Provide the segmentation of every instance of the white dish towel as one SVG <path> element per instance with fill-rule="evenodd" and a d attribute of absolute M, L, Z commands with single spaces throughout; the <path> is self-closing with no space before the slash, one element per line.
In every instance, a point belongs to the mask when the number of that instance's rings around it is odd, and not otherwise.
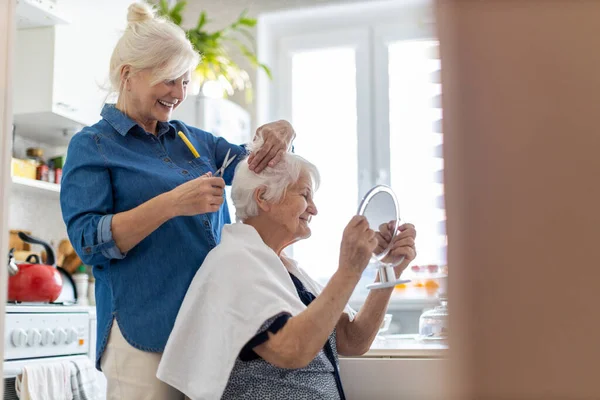
<path fill-rule="evenodd" d="M 56 362 L 52 363 L 44 363 L 27 365 L 23 369 L 23 373 L 17 377 L 15 384 L 17 394 L 20 400 L 73 400 L 73 394 L 71 384 L 71 366 L 70 362 Z"/>
<path fill-rule="evenodd" d="M 71 367 L 71 384 L 73 396 L 73 400 L 101 400 L 101 395 L 96 376 L 96 370 L 93 364 L 89 359 L 85 358 L 86 359 L 79 359 L 70 361 Z"/>

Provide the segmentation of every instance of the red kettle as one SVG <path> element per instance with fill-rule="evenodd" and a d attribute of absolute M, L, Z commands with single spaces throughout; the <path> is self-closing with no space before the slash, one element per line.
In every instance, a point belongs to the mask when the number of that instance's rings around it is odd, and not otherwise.
<path fill-rule="evenodd" d="M 54 251 L 48 243 L 30 236 L 20 231 L 18 235 L 21 240 L 27 243 L 40 245 L 44 247 L 47 255 L 47 264 L 41 264 L 38 255 L 30 255 L 24 263 L 15 262 L 13 254 L 14 249 L 10 249 L 9 256 L 8 269 L 9 273 L 8 286 L 8 301 L 25 302 L 53 302 L 58 298 L 61 292 L 63 283 L 61 275 L 55 265 L 55 260 Z"/>

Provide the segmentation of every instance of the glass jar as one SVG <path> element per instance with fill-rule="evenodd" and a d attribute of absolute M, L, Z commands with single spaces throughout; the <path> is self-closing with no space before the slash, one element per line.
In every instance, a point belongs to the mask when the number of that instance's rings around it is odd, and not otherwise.
<path fill-rule="evenodd" d="M 448 316 L 447 297 L 440 297 L 440 305 L 430 310 L 426 311 L 420 316 L 419 325 L 419 339 L 425 341 L 443 341 L 448 339 Z"/>
<path fill-rule="evenodd" d="M 30 160 L 34 162 L 38 165 L 42 163 L 43 163 L 43 157 L 44 153 L 43 149 L 39 148 L 27 148 L 26 151 L 26 155 L 28 160 Z"/>

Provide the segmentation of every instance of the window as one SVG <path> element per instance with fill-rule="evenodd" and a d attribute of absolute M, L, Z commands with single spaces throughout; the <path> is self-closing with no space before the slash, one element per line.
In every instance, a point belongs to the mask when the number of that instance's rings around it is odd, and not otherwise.
<path fill-rule="evenodd" d="M 315 194 L 315 201 L 320 215 L 326 218 L 315 217 L 311 223 L 312 236 L 310 240 L 301 241 L 293 246 L 293 254 L 300 264 L 315 266 L 309 273 L 319 280 L 326 280 L 333 272 L 330 267 L 337 265 L 338 253 L 330 250 L 339 247 L 339 240 L 350 215 L 356 212 L 355 200 L 358 196 L 357 176 L 358 172 L 357 157 L 356 92 L 355 50 L 348 47 L 331 48 L 298 52 L 291 56 L 291 82 L 292 120 L 296 130 L 303 133 L 295 139 L 295 151 L 316 165 L 324 167 L 319 168 L 321 176 L 321 187 Z M 332 158 L 343 165 L 342 169 L 325 167 L 333 164 Z"/>
<path fill-rule="evenodd" d="M 388 45 L 389 65 L 389 80 L 390 172 L 391 186 L 397 192 L 401 214 L 418 227 L 418 257 L 413 263 L 417 265 L 444 264 L 446 260 L 445 251 L 446 242 L 442 176 L 443 162 L 440 151 L 442 143 L 441 124 L 442 112 L 440 102 L 441 86 L 439 82 L 440 62 L 437 52 L 438 44 L 436 40 L 406 40 L 393 42 Z"/>
<path fill-rule="evenodd" d="M 441 111 L 440 65 L 429 7 L 425 3 L 409 5 L 388 2 L 374 7 L 365 4 L 290 13 L 280 13 L 261 18 L 259 29 L 259 57 L 275 68 L 273 82 L 258 77 L 259 122 L 281 118 L 290 120 L 298 133 L 295 143 L 296 152 L 315 164 L 322 174 L 322 184 L 314 199 L 320 214 L 310 223 L 314 236 L 293 246 L 292 255 L 313 278 L 325 283 L 337 268 L 340 243 L 344 227 L 356 212 L 360 200 L 374 184 L 390 185 L 398 195 L 403 220 L 414 223 L 418 230 L 418 257 L 414 264 L 445 264 L 445 214 L 443 205 Z M 365 280 L 371 281 L 375 273 L 373 269 L 364 274 Z M 355 296 L 367 294 L 360 283 Z"/>

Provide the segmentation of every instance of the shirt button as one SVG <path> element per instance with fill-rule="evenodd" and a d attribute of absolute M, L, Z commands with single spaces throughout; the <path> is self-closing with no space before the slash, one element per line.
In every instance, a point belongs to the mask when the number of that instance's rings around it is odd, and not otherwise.
<path fill-rule="evenodd" d="M 205 227 L 209 227 L 209 222 L 208 221 L 204 221 L 204 223 Z"/>
<path fill-rule="evenodd" d="M 186 170 L 184 170 L 183 169 L 182 174 L 187 175 L 189 172 Z"/>
<path fill-rule="evenodd" d="M 171 162 L 170 158 L 167 157 L 163 159 L 163 161 L 169 163 L 167 162 Z"/>
<path fill-rule="evenodd" d="M 84 251 L 85 251 L 86 254 L 90 254 L 91 253 L 91 249 L 90 247 L 86 247 Z"/>

